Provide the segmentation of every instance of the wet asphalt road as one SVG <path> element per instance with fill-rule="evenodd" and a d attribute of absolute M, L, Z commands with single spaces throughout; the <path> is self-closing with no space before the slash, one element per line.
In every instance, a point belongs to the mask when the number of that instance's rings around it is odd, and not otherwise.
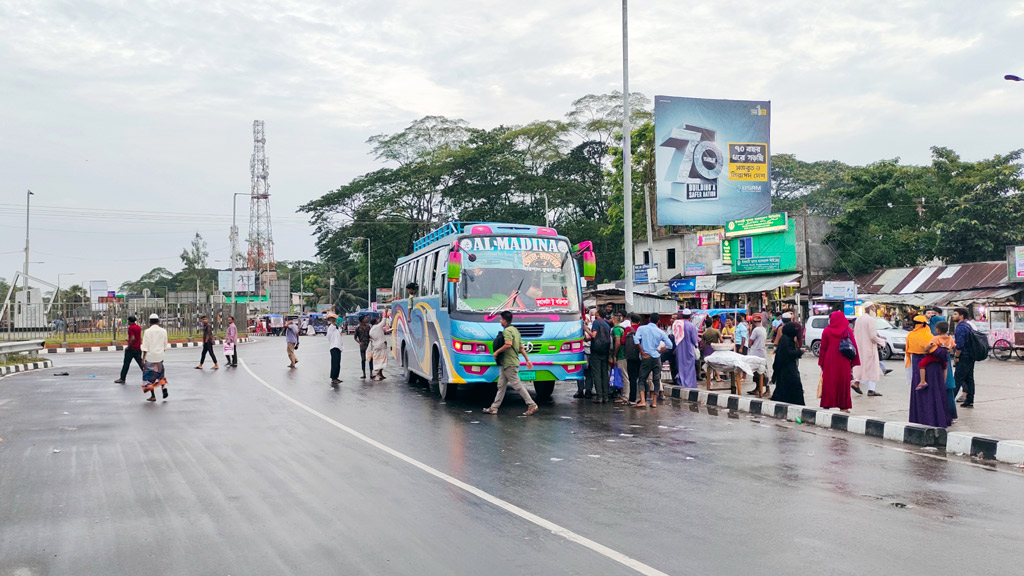
<path fill-rule="evenodd" d="M 518 417 L 526 405 L 511 391 L 499 417 L 487 415 L 471 399 L 443 403 L 422 389 L 403 384 L 393 362 L 385 383 L 359 380 L 356 347 L 347 339 L 340 389 L 328 387 L 326 339 L 304 338 L 297 370 L 287 370 L 283 339 L 243 345 L 242 360 L 267 386 L 242 368 L 196 371 L 197 349 L 168 351 L 169 400 L 145 403 L 136 367 L 125 386 L 113 384 L 121 354 L 56 355 L 56 369 L 0 379 L 0 575 L 59 574 L 608 574 L 666 573 L 671 574 L 1017 574 L 1024 543 L 1024 519 L 1019 504 L 1024 478 L 1016 469 L 983 467 L 858 436 L 722 413 L 714 415 L 674 401 L 647 411 L 575 402 L 566 386 L 535 417 Z M 601 553 L 530 522 L 368 444 L 309 410 L 613 551 Z M 617 552 L 639 561 L 639 571 L 615 560 Z M 309 409 L 303 409 L 270 389 L 267 384 Z"/>

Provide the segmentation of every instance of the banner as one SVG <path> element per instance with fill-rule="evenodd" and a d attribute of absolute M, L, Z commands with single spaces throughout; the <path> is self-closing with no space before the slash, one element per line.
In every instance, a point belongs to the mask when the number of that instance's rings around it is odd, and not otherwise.
<path fill-rule="evenodd" d="M 857 288 L 855 282 L 851 281 L 825 281 L 823 284 L 823 299 L 830 300 L 852 300 L 857 298 Z"/>
<path fill-rule="evenodd" d="M 689 263 L 685 265 L 683 276 L 702 276 L 707 273 L 706 264 L 702 263 Z"/>
<path fill-rule="evenodd" d="M 768 214 L 771 208 L 770 187 L 770 101 L 739 101 L 655 96 L 655 127 L 658 225 L 722 225 L 731 220 Z"/>
<path fill-rule="evenodd" d="M 249 270 L 237 270 L 234 272 L 235 280 L 235 293 L 248 293 L 256 291 L 255 271 Z M 228 293 L 232 292 L 232 270 L 218 270 L 218 291 L 224 293 Z"/>

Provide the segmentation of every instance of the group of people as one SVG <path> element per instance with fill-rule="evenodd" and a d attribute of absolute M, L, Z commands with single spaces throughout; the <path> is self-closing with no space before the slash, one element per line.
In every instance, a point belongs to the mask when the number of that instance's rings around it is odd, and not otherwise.
<path fill-rule="evenodd" d="M 166 387 L 167 383 L 164 362 L 164 356 L 166 349 L 170 347 L 166 330 L 160 324 L 160 316 L 152 313 L 149 318 L 149 327 L 143 332 L 134 315 L 129 316 L 128 339 L 124 351 L 124 358 L 120 377 L 113 382 L 124 384 L 132 363 L 137 363 L 142 373 L 143 384 L 142 391 L 150 395 L 145 399 L 154 403 L 157 399 L 155 393 L 157 386 L 161 389 L 162 396 L 165 400 L 169 395 Z"/>
<path fill-rule="evenodd" d="M 926 309 L 909 320 L 913 327 L 907 337 L 905 355 L 907 381 L 911 389 L 909 412 L 909 422 L 944 428 L 957 421 L 957 402 L 963 408 L 973 408 L 975 388 L 974 369 L 978 353 L 972 344 L 974 327 L 970 323 L 970 314 L 966 308 L 956 308 L 951 315 L 956 325 L 954 334 L 950 336 L 950 324 L 939 307 Z M 852 331 L 843 312 L 837 311 L 830 315 L 829 324 L 822 334 L 818 361 L 822 374 L 819 388 L 822 408 L 837 408 L 847 413 L 852 407 L 851 391 L 862 394 L 861 384 L 866 385 L 868 396 L 882 396 L 875 388 L 883 373 L 891 372 L 879 360 L 877 348 L 885 342 L 878 336 L 874 320 L 876 306 L 869 302 L 864 304 L 864 312 L 857 320 Z M 956 398 L 961 389 L 964 395 Z"/>

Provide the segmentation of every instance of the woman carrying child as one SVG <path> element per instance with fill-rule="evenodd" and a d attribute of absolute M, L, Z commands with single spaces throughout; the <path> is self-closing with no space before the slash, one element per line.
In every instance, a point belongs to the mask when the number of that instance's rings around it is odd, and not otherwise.
<path fill-rule="evenodd" d="M 914 379 L 915 387 L 911 392 L 909 422 L 944 428 L 951 425 L 952 421 L 948 404 L 948 394 L 946 386 L 949 369 L 949 350 L 955 345 L 948 333 L 948 323 L 944 321 L 935 322 L 936 334 L 926 348 L 926 353 L 918 359 L 919 377 Z"/>

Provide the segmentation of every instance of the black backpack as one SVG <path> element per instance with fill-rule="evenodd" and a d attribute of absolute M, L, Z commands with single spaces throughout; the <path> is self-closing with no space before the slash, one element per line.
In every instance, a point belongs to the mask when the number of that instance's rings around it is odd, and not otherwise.
<path fill-rule="evenodd" d="M 504 328 L 497 333 L 497 335 L 493 341 L 492 348 L 492 354 L 504 346 L 505 342 L 504 335 Z"/>
<path fill-rule="evenodd" d="M 605 320 L 599 318 L 594 321 L 593 328 L 594 334 L 591 343 L 591 356 L 608 357 L 613 349 L 613 345 L 610 328 Z"/>
<path fill-rule="evenodd" d="M 987 337 L 983 334 L 979 332 L 968 322 L 967 325 L 969 329 L 968 349 L 971 359 L 976 362 L 985 360 L 989 356 L 990 348 Z"/>

